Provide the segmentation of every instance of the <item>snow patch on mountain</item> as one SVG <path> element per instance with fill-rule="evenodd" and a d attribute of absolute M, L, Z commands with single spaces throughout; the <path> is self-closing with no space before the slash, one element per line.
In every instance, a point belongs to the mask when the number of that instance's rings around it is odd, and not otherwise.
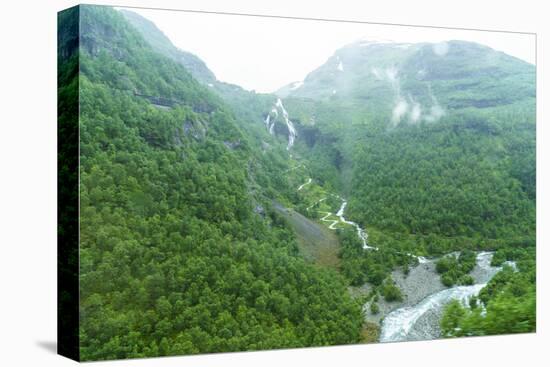
<path fill-rule="evenodd" d="M 368 47 L 373 45 L 382 44 L 390 44 L 395 43 L 395 41 L 390 39 L 369 39 L 365 38 L 357 41 L 357 44 L 361 47 Z"/>
<path fill-rule="evenodd" d="M 337 57 L 338 63 L 339 61 L 337 68 L 338 71 L 342 72 L 344 71 L 344 67 L 342 62 L 339 57 Z"/>
<path fill-rule="evenodd" d="M 402 49 L 407 49 L 411 47 L 413 45 L 409 43 L 401 43 L 403 44 L 398 44 L 394 45 L 394 47 Z"/>
<path fill-rule="evenodd" d="M 304 83 L 303 81 L 297 81 L 293 83 L 292 84 L 290 88 L 290 90 L 295 90 L 301 87 Z"/>

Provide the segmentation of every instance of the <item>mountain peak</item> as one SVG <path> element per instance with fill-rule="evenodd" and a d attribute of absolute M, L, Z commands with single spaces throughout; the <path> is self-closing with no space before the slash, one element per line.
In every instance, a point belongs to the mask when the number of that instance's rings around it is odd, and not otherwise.
<path fill-rule="evenodd" d="M 276 92 L 279 96 L 305 98 L 317 100 L 340 100 L 373 108 L 385 107 L 389 113 L 398 116 L 409 107 L 413 116 L 417 116 L 420 109 L 427 111 L 436 111 L 435 115 L 440 116 L 442 110 L 462 109 L 471 107 L 484 108 L 514 103 L 535 97 L 534 84 L 535 70 L 532 65 L 486 46 L 472 42 L 455 40 L 433 43 L 404 43 L 388 40 L 360 39 L 339 49 L 322 65 L 308 74 L 298 88 L 295 83 L 283 87 Z"/>

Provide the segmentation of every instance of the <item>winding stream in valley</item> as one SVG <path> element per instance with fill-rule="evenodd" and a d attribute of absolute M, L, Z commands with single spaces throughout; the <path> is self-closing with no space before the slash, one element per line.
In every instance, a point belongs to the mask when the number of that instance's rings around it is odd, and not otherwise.
<path fill-rule="evenodd" d="M 472 272 L 475 284 L 468 286 L 457 286 L 450 288 L 441 289 L 441 285 L 432 260 L 409 253 L 405 254 L 418 259 L 418 266 L 425 266 L 424 272 L 428 276 L 424 280 L 410 279 L 417 285 L 422 286 L 427 279 L 439 285 L 431 288 L 425 288 L 424 292 L 419 292 L 417 288 L 405 289 L 404 292 L 410 303 L 405 302 L 398 308 L 386 314 L 381 323 L 380 342 L 394 342 L 412 340 L 429 340 L 441 337 L 439 324 L 445 305 L 452 300 L 458 300 L 465 304 L 471 296 L 476 296 L 487 283 L 502 267 L 491 267 L 492 252 L 479 252 L 476 258 L 476 266 Z M 379 250 L 378 247 L 368 246 L 368 233 L 355 222 L 346 219 L 345 210 L 348 204 L 347 200 L 335 194 L 328 194 L 341 200 L 341 204 L 336 214 L 326 211 L 320 221 L 329 223 L 328 228 L 332 230 L 338 229 L 338 223 L 353 226 L 365 250 Z M 289 142 L 287 149 L 292 147 L 296 134 L 293 126 L 279 99 L 275 106 L 281 109 L 289 130 Z M 308 177 L 304 183 L 297 187 L 297 191 L 300 191 L 313 182 L 312 178 Z M 314 206 L 326 200 L 328 197 L 323 197 L 306 208 L 307 211 L 311 210 Z M 269 115 L 265 123 L 270 127 L 270 122 Z M 293 168 L 305 167 L 302 163 Z M 514 267 L 516 264 L 508 264 Z"/>
<path fill-rule="evenodd" d="M 380 342 L 394 342 L 412 340 L 429 340 L 441 337 L 439 324 L 445 305 L 452 300 L 458 300 L 465 304 L 471 296 L 476 296 L 487 283 L 502 268 L 490 266 L 493 253 L 489 252 L 479 252 L 476 258 L 476 266 L 472 272 L 476 284 L 468 286 L 457 286 L 435 291 L 414 304 L 407 304 L 388 313 L 384 318 L 381 325 Z M 336 231 L 338 224 L 345 224 L 353 226 L 356 230 L 358 237 L 361 241 L 365 250 L 378 250 L 378 247 L 368 246 L 368 233 L 356 223 L 345 218 L 345 210 L 348 204 L 347 200 L 335 194 L 328 194 L 339 199 L 341 204 L 337 212 L 324 212 L 324 216 L 319 220 L 329 223 L 328 228 Z M 423 257 L 407 253 L 407 255 L 418 259 L 420 265 L 434 262 Z M 305 209 L 308 211 L 328 198 L 323 197 Z M 308 179 L 296 189 L 300 191 L 312 182 L 312 178 Z M 433 269 L 429 276 L 439 281 L 439 275 Z M 513 268 L 515 263 L 509 263 Z"/>
<path fill-rule="evenodd" d="M 363 245 L 363 249 L 367 249 L 378 250 L 378 248 L 376 247 L 369 246 L 367 242 L 368 236 L 367 232 L 356 223 L 352 221 L 347 220 L 344 216 L 344 212 L 346 207 L 348 203 L 345 199 L 339 197 L 342 202 L 341 206 L 336 214 L 340 222 L 350 225 L 356 228 L 357 234 Z"/>
<path fill-rule="evenodd" d="M 310 184 L 311 184 L 312 180 L 313 179 L 309 178 L 308 181 L 307 181 L 303 184 L 298 187 L 297 191 L 300 191 L 301 190 L 306 186 Z"/>
<path fill-rule="evenodd" d="M 331 223 L 328 228 L 334 230 L 338 229 L 336 227 L 337 223 L 342 223 L 350 225 L 356 228 L 357 234 L 363 245 L 363 249 L 369 249 L 378 250 L 378 248 L 367 245 L 368 233 L 356 223 L 352 221 L 347 220 L 344 216 L 344 212 L 348 202 L 344 199 L 339 196 L 331 194 L 341 200 L 341 205 L 339 209 L 335 215 L 331 212 L 324 212 L 326 215 L 319 219 L 324 222 L 328 222 Z M 319 200 L 307 208 L 308 212 L 313 206 L 327 199 L 326 197 Z M 298 190 L 299 192 L 306 184 L 310 184 L 312 180 L 310 177 L 307 182 L 299 187 Z M 329 217 L 334 215 L 339 219 L 328 219 Z"/>

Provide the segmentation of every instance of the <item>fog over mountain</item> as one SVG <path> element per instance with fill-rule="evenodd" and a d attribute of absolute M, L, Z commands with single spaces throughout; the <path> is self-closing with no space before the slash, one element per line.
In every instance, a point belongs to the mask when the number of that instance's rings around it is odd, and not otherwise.
<path fill-rule="evenodd" d="M 312 70 L 325 63 L 335 50 L 347 44 L 365 40 L 369 41 L 405 43 L 437 43 L 450 40 L 463 40 L 483 44 L 533 64 L 535 60 L 535 35 L 510 33 L 488 32 L 435 28 L 387 26 L 364 23 L 357 24 L 337 22 L 294 20 L 275 18 L 231 16 L 231 15 L 172 12 L 150 9 L 134 9 L 134 11 L 153 21 L 173 42 L 176 46 L 200 56 L 220 80 L 239 85 L 246 89 L 264 92 L 273 92 L 285 84 L 301 80 Z M 196 32 L 199 28 L 206 31 Z"/>

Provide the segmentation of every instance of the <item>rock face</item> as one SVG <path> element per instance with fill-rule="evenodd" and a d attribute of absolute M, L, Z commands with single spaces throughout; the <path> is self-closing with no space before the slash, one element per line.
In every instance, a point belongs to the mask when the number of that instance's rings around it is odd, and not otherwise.
<path fill-rule="evenodd" d="M 206 130 L 204 126 L 203 126 L 199 123 L 194 123 L 190 121 L 185 121 L 182 126 L 183 131 L 184 135 L 189 135 L 191 136 L 197 140 L 202 140 L 206 134 Z"/>
<path fill-rule="evenodd" d="M 254 207 L 254 212 L 259 215 L 263 217 L 264 215 L 265 217 L 265 210 L 262 205 L 259 205 L 259 204 Z"/>
<path fill-rule="evenodd" d="M 235 141 L 224 141 L 223 144 L 229 149 L 233 150 L 237 148 L 241 145 L 241 141 L 239 140 Z"/>
<path fill-rule="evenodd" d="M 437 274 L 434 261 L 428 261 L 411 269 L 408 276 L 404 275 L 402 271 L 393 271 L 392 276 L 395 281 L 397 286 L 402 290 L 405 297 L 403 305 L 408 306 L 416 304 L 429 295 L 441 290 L 445 289 L 445 287 L 441 282 L 439 274 Z"/>

